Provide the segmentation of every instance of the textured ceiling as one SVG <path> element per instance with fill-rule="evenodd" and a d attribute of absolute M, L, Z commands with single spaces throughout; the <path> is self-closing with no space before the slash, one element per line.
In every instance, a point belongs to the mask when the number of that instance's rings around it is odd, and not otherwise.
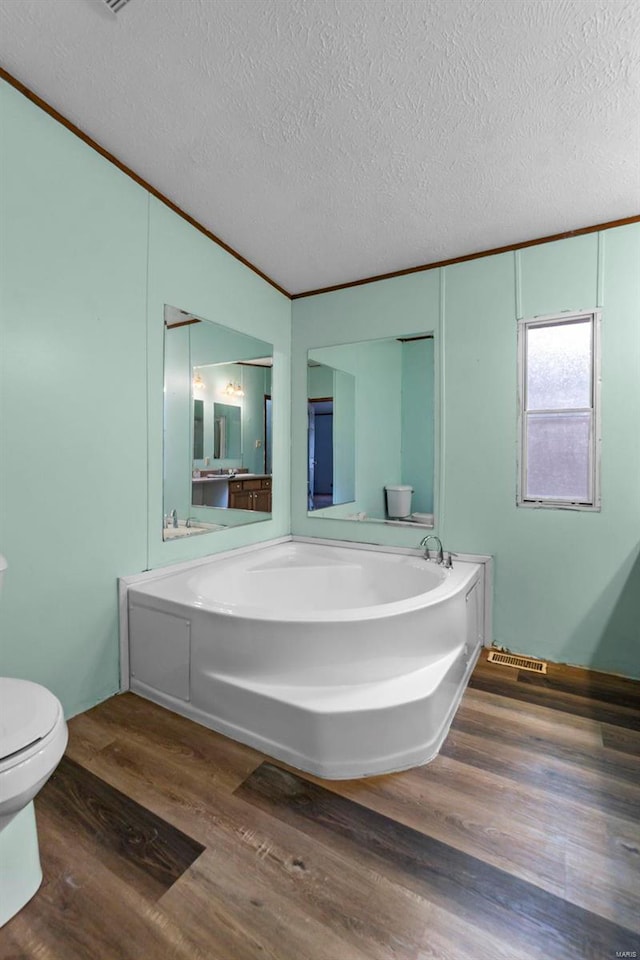
<path fill-rule="evenodd" d="M 637 214 L 640 208 L 640 3 L 635 0 L 133 0 L 115 17 L 100 0 L 0 0 L 0 64 L 188 213 L 292 293 L 329 285 Z"/>

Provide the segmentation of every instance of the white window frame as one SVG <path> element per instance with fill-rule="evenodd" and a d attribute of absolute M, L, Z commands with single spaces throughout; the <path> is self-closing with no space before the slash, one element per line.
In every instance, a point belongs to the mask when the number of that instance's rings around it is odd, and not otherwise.
<path fill-rule="evenodd" d="M 601 510 L 600 470 L 601 450 L 601 310 L 589 310 L 577 312 L 554 314 L 518 320 L 518 458 L 516 503 L 518 507 L 533 508 L 545 508 L 597 512 Z M 560 325 L 590 320 L 592 324 L 592 372 L 591 395 L 591 407 L 532 411 L 527 409 L 526 385 L 527 357 L 526 353 L 528 328 Z M 527 488 L 527 416 L 529 412 L 544 413 L 591 413 L 590 448 L 590 497 L 588 501 L 576 501 L 554 498 L 532 498 L 525 495 Z"/>

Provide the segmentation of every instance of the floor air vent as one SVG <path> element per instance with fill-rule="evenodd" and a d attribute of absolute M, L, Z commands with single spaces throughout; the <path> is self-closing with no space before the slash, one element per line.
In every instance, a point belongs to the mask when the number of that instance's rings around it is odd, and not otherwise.
<path fill-rule="evenodd" d="M 104 0 L 104 3 L 110 8 L 113 13 L 118 13 L 130 0 Z"/>
<path fill-rule="evenodd" d="M 487 658 L 488 662 L 515 667 L 519 669 L 529 670 L 538 673 L 547 674 L 547 662 L 536 660 L 530 658 L 511 655 L 496 651 L 490 651 Z"/>

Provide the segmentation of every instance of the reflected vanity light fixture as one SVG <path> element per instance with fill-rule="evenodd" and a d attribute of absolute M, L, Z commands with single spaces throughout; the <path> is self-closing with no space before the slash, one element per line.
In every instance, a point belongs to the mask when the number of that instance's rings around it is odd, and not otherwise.
<path fill-rule="evenodd" d="M 199 372 L 193 377 L 192 385 L 194 390 L 206 390 L 206 385 Z"/>
<path fill-rule="evenodd" d="M 235 397 L 244 397 L 245 393 L 241 385 L 229 382 L 227 386 L 224 388 L 223 393 L 228 396 Z"/>

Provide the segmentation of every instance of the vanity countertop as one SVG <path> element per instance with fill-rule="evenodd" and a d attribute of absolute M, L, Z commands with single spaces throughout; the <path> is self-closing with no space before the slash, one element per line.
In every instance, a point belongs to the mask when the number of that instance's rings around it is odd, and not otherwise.
<path fill-rule="evenodd" d="M 270 478 L 271 474 L 236 473 L 238 474 L 222 474 L 196 478 L 192 478 L 192 483 L 200 483 L 212 481 L 231 481 L 251 479 L 263 479 Z"/>

